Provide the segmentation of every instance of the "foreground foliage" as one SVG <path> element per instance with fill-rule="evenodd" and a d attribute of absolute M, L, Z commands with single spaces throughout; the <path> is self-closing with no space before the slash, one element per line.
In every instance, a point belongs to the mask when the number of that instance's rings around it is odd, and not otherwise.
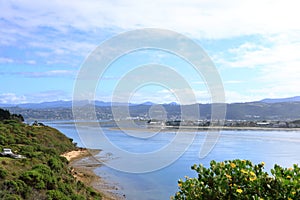
<path fill-rule="evenodd" d="M 55 129 L 48 127 L 31 126 L 12 120 L 0 120 L 0 152 L 4 148 L 10 148 L 14 152 L 26 156 L 26 159 L 15 159 L 8 157 L 0 157 L 0 199 L 27 199 L 68 200 L 101 199 L 100 194 L 96 192 L 91 188 L 86 186 L 81 182 L 76 180 L 71 174 L 71 170 L 66 159 L 60 156 L 63 152 L 74 150 L 76 147 L 71 140 Z"/>
<path fill-rule="evenodd" d="M 209 168 L 206 168 L 202 165 L 195 165 L 191 168 L 196 171 L 199 177 L 195 178 L 185 177 L 185 180 L 179 180 L 178 183 L 179 190 L 172 199 L 184 200 L 182 199 L 191 200 L 195 200 L 208 199 L 212 200 L 223 199 L 247 199 L 251 200 L 274 199 L 282 199 L 293 200 L 300 199 L 300 170 L 299 166 L 295 164 L 290 168 L 283 168 L 276 164 L 273 169 L 271 169 L 272 176 L 263 171 L 265 162 L 255 165 L 249 160 L 236 160 L 220 162 L 211 161 Z"/>

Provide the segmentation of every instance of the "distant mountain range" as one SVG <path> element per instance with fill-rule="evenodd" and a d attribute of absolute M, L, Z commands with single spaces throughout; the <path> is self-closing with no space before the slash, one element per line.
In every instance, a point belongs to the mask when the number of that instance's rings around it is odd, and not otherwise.
<path fill-rule="evenodd" d="M 32 103 L 16 104 L 0 104 L 0 107 L 5 107 L 7 108 L 12 107 L 16 107 L 28 109 L 37 109 L 56 108 L 71 108 L 72 106 L 72 101 L 53 101 L 51 102 Z M 106 106 L 110 106 L 112 105 L 117 106 L 134 105 L 136 104 L 131 104 L 115 102 L 93 101 L 84 100 L 82 101 L 77 101 L 76 104 L 78 106 L 83 106 L 89 104 L 94 104 L 97 106 L 102 106 L 100 107 Z"/>
<path fill-rule="evenodd" d="M 260 101 L 260 102 L 267 103 L 275 103 L 290 102 L 296 102 L 300 101 L 300 96 L 294 96 L 296 97 L 282 98 L 274 98 L 276 99 L 267 98 Z"/>
<path fill-rule="evenodd" d="M 33 103 L 13 104 L 0 104 L 0 107 L 4 108 L 17 107 L 27 109 L 37 109 L 56 108 L 71 108 L 72 106 L 72 101 L 64 101 L 60 100 L 62 101 L 43 102 L 39 103 Z M 142 105 L 146 105 L 151 106 L 157 104 L 149 101 L 139 104 L 130 103 L 114 102 L 94 101 L 83 100 L 81 101 L 77 101 L 75 105 L 78 106 L 84 106 L 89 104 L 93 104 L 96 106 L 104 107 L 111 106 L 129 106 Z M 179 105 L 175 102 L 171 102 L 170 105 Z"/>
<path fill-rule="evenodd" d="M 300 96 L 296 97 L 277 99 L 264 99 L 260 101 L 241 103 L 231 103 L 227 105 L 226 119 L 239 120 L 293 120 L 300 119 Z M 22 114 L 25 119 L 59 120 L 73 120 L 72 105 L 72 101 L 55 101 L 53 102 L 33 103 L 13 105 L 9 104 L 2 104 L 0 107 L 3 107 L 7 109 L 12 113 Z M 75 103 L 79 109 L 83 109 L 83 113 L 88 105 L 94 104 L 96 108 L 96 114 L 99 119 L 112 119 L 113 117 L 111 106 L 121 110 L 123 106 L 129 106 L 130 113 L 131 117 L 149 118 L 149 110 L 155 103 L 151 102 L 147 102 L 140 104 L 130 104 L 126 103 L 95 101 L 96 102 L 86 101 L 79 101 Z M 169 119 L 180 118 L 181 113 L 181 109 L 185 107 L 188 109 L 189 105 L 183 106 L 173 102 L 168 104 L 161 104 L 164 108 Z M 210 119 L 211 115 L 211 104 L 197 104 L 199 107 L 201 119 Z"/>

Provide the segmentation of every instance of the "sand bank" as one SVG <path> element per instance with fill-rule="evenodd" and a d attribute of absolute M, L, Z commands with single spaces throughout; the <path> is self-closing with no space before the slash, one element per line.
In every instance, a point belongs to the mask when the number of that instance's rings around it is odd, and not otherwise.
<path fill-rule="evenodd" d="M 75 178 L 92 187 L 103 195 L 103 200 L 122 200 L 126 199 L 120 190 L 116 183 L 112 183 L 98 176 L 94 173 L 94 169 L 101 166 L 105 161 L 100 160 L 95 158 L 96 155 L 99 154 L 100 150 L 88 149 L 80 148 L 80 149 L 69 152 L 62 154 L 70 163 L 69 165 L 73 168 L 72 170 L 72 174 Z"/>

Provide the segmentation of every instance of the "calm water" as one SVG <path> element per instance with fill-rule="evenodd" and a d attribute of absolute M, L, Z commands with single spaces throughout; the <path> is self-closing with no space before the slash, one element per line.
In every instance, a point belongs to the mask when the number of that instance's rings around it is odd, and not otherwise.
<path fill-rule="evenodd" d="M 199 133 L 190 147 L 176 162 L 160 170 L 154 172 L 139 174 L 134 174 L 117 171 L 106 166 L 99 167 L 94 171 L 99 175 L 118 184 L 128 199 L 156 199 L 169 199 L 177 190 L 177 180 L 184 177 L 186 175 L 192 177 L 196 175 L 190 168 L 195 163 L 201 163 L 206 166 L 209 166 L 209 161 L 214 160 L 221 161 L 231 159 L 249 159 L 255 163 L 265 161 L 267 171 L 274 166 L 275 163 L 282 165 L 280 166 L 288 167 L 295 163 L 299 163 L 300 159 L 300 132 L 292 131 L 222 131 L 218 142 L 212 151 L 203 160 L 198 157 L 201 146 L 204 140 L 205 134 Z M 118 147 L 128 151 L 137 153 L 154 151 L 168 144 L 175 136 L 175 132 L 167 132 L 158 134 L 148 139 L 141 139 L 130 137 L 118 130 L 111 130 L 105 127 L 104 132 L 107 138 Z M 80 146 L 84 146 L 81 141 L 73 124 L 48 124 L 58 129 L 66 135 L 74 140 Z M 89 145 L 90 148 L 99 148 L 103 149 L 102 156 L 107 155 L 105 148 L 101 145 L 101 141 L 95 141 L 93 145 Z M 82 127 L 86 132 L 87 136 L 92 138 L 96 131 L 94 127 Z M 154 159 L 153 162 L 159 162 L 159 159 Z M 192 133 L 186 132 L 187 135 Z"/>

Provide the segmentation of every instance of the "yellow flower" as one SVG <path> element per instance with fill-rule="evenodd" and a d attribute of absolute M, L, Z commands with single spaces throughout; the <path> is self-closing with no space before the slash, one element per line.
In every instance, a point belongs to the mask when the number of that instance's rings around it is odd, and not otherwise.
<path fill-rule="evenodd" d="M 292 177 L 289 175 L 286 177 L 289 179 Z"/>
<path fill-rule="evenodd" d="M 241 193 L 244 191 L 241 189 L 237 189 L 236 192 Z"/>
<path fill-rule="evenodd" d="M 250 173 L 251 176 L 256 176 L 254 172 L 252 170 Z"/>
<path fill-rule="evenodd" d="M 292 198 L 288 198 L 288 200 L 294 200 Z"/>
<path fill-rule="evenodd" d="M 178 187 L 181 187 L 182 185 L 182 183 L 178 183 Z"/>
<path fill-rule="evenodd" d="M 264 166 L 265 164 L 265 162 L 261 162 L 261 165 Z"/>
<path fill-rule="evenodd" d="M 253 181 L 257 179 L 256 176 L 254 177 L 250 177 L 250 181 Z"/>
<path fill-rule="evenodd" d="M 236 166 L 236 164 L 234 163 L 230 163 L 230 166 L 233 168 L 237 167 Z"/>
<path fill-rule="evenodd" d="M 294 191 L 291 193 L 294 195 L 297 193 Z"/>
<path fill-rule="evenodd" d="M 243 169 L 241 169 L 241 172 L 245 174 L 249 173 Z"/>
<path fill-rule="evenodd" d="M 292 171 L 294 169 L 290 167 L 290 168 L 287 169 L 290 171 Z"/>
<path fill-rule="evenodd" d="M 220 165 L 222 167 L 224 167 L 225 164 L 223 163 L 225 162 L 221 162 Z"/>
<path fill-rule="evenodd" d="M 246 163 L 246 160 L 242 160 L 243 163 Z"/>
<path fill-rule="evenodd" d="M 224 175 L 229 179 L 231 179 L 231 176 L 227 174 Z"/>

